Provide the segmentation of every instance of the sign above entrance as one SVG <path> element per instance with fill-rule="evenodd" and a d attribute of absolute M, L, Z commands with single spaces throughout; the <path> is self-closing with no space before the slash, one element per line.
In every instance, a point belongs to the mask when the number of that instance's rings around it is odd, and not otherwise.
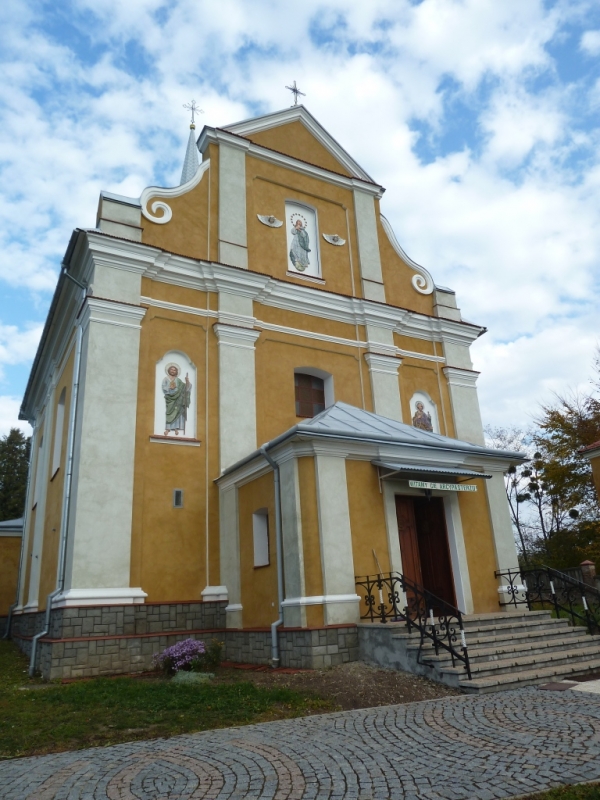
<path fill-rule="evenodd" d="M 473 485 L 459 484 L 452 483 L 430 482 L 414 480 L 409 480 L 409 486 L 412 488 L 418 488 L 432 490 L 457 491 L 458 492 L 477 492 L 477 487 Z"/>

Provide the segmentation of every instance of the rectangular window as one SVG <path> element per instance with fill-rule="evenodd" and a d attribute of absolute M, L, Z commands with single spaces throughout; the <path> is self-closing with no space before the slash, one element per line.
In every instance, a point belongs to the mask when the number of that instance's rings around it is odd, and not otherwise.
<path fill-rule="evenodd" d="M 268 510 L 263 508 L 252 514 L 253 530 L 254 562 L 254 567 L 262 567 L 270 564 L 269 549 L 269 539 Z"/>
<path fill-rule="evenodd" d="M 173 489 L 173 507 L 178 508 L 183 508 L 183 489 Z"/>
<path fill-rule="evenodd" d="M 301 417 L 313 417 L 322 412 L 325 408 L 325 398 L 324 383 L 323 379 L 300 373 L 295 373 L 295 386 L 296 416 Z"/>

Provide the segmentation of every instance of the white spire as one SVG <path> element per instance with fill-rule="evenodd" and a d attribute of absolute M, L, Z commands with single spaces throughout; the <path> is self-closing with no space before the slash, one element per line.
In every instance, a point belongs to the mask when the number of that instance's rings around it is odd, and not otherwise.
<path fill-rule="evenodd" d="M 190 131 L 187 148 L 182 171 L 180 185 L 183 185 L 193 178 L 199 166 L 198 151 L 195 139 L 195 126 L 192 122 L 190 126 Z"/>

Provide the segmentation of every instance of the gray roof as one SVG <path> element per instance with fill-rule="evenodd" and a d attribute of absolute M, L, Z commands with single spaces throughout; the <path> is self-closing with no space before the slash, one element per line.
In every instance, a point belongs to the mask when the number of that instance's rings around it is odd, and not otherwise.
<path fill-rule="evenodd" d="M 195 139 L 195 129 L 190 129 L 186 153 L 182 170 L 180 185 L 183 185 L 193 178 L 197 171 L 199 163 L 198 151 Z"/>
<path fill-rule="evenodd" d="M 0 536 L 17 535 L 22 535 L 23 527 L 23 517 L 15 519 L 0 521 Z"/>
<path fill-rule="evenodd" d="M 342 402 L 337 402 L 318 415 L 296 425 L 263 446 L 268 450 L 293 437 L 341 439 L 350 441 L 394 445 L 402 445 L 421 450 L 426 449 L 460 453 L 519 462 L 525 461 L 525 457 L 521 453 L 499 450 L 470 443 L 435 433 L 428 432 Z M 260 451 L 256 450 L 243 459 L 224 470 L 223 475 L 229 474 L 259 455 Z"/>
<path fill-rule="evenodd" d="M 369 441 L 375 440 L 381 442 L 457 451 L 497 457 L 501 456 L 523 460 L 522 454 L 509 451 L 502 451 L 466 442 L 439 434 L 425 431 L 404 423 L 375 414 L 342 402 L 336 403 L 310 420 L 298 424 L 294 429 L 299 433 L 307 433 Z"/>

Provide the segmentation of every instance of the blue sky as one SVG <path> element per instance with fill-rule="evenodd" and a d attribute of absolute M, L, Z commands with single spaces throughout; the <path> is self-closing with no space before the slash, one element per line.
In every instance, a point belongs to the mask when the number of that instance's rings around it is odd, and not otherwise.
<path fill-rule="evenodd" d="M 406 251 L 431 271 L 437 283 L 455 288 L 464 317 L 490 329 L 473 347 L 484 420 L 495 425 L 526 425 L 553 393 L 587 388 L 600 333 L 598 306 L 600 287 L 600 5 L 596 0 L 420 0 L 306 0 L 300 5 L 278 0 L 93 0 L 64 0 L 60 4 L 33 0 L 3 0 L 0 13 L 0 434 L 17 422 L 18 408 L 69 235 L 73 227 L 93 227 L 101 188 L 137 197 L 145 186 L 178 184 L 188 131 L 185 103 L 194 97 L 205 111 L 199 122 L 218 126 L 291 104 L 285 85 L 297 79 L 307 107 L 386 190 L 381 206 Z"/>

